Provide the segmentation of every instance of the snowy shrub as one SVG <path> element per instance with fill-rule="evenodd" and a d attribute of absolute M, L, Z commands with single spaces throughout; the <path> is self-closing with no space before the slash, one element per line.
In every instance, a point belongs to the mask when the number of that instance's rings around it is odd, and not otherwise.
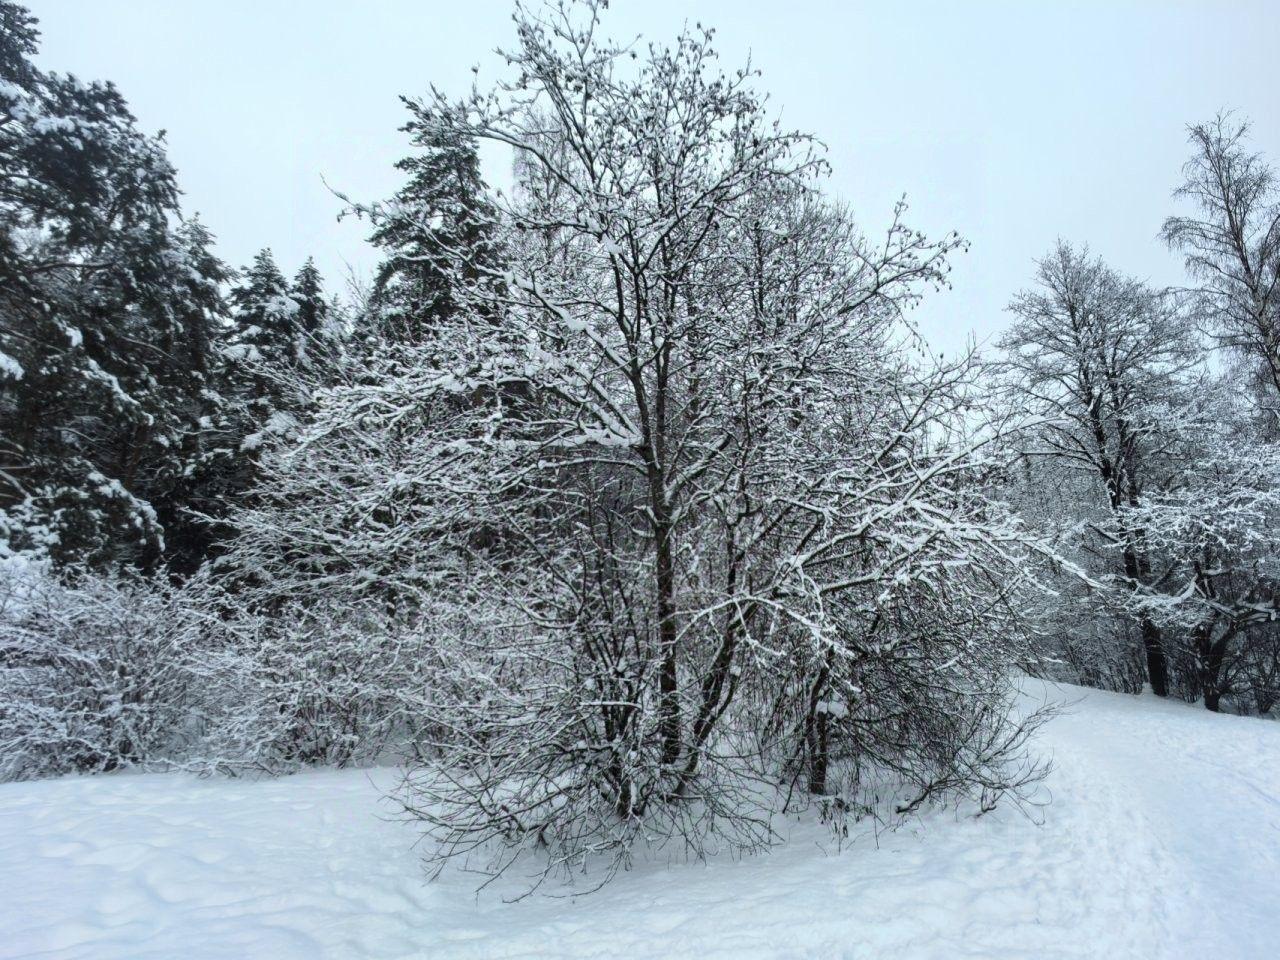
<path fill-rule="evenodd" d="M 198 698 L 186 661 L 199 638 L 200 622 L 168 589 L 142 580 L 110 580 L 89 575 L 55 577 L 40 565 L 0 570 L 0 779 L 21 779 L 73 772 L 100 772 L 179 756 L 197 733 L 193 711 Z"/>
<path fill-rule="evenodd" d="M 428 715 L 426 675 L 432 667 L 424 634 L 403 620 L 393 620 L 372 604 L 347 603 L 281 606 L 270 616 L 247 611 L 248 596 L 229 596 L 202 578 L 180 588 L 138 579 L 53 575 L 42 566 L 10 564 L 0 571 L 0 779 L 22 779 L 153 764 L 229 773 L 249 769 L 280 772 L 306 764 L 348 765 L 397 754 L 416 740 Z"/>
<path fill-rule="evenodd" d="M 1011 722 L 1015 685 L 1008 658 L 1022 645 L 1009 634 L 1018 627 L 1017 598 L 982 572 L 973 572 L 976 590 L 968 599 L 958 578 L 937 597 L 917 587 L 876 608 L 882 623 L 842 604 L 835 613 L 836 641 L 818 664 L 807 665 L 805 644 L 795 647 L 796 660 L 758 676 L 759 700 L 776 710 L 762 727 L 767 742 L 786 752 L 767 752 L 792 788 L 797 785 L 816 795 L 836 798 L 839 810 L 860 810 L 889 821 L 928 802 L 970 800 L 978 811 L 988 811 L 1007 795 L 1021 801 L 1047 771 L 1025 748 L 1033 732 L 1049 717 L 1041 711 Z M 978 597 L 1001 598 L 1011 615 L 1002 616 L 985 609 Z"/>
<path fill-rule="evenodd" d="M 1280 702 L 1280 621 L 1253 625 L 1246 628 L 1240 670 L 1242 675 L 1237 686 L 1243 696 L 1248 698 L 1244 705 L 1260 714 L 1269 714 Z"/>
<path fill-rule="evenodd" d="M 345 603 L 287 604 L 268 615 L 243 611 L 247 597 L 228 598 L 242 609 L 228 612 L 220 626 L 220 643 L 207 649 L 191 669 L 202 685 L 211 721 L 199 749 L 198 766 L 227 773 L 250 767 L 277 773 L 306 764 L 345 766 L 401 755 L 427 716 L 427 645 L 415 627 L 389 618 L 373 604 Z"/>
<path fill-rule="evenodd" d="M 1066 615 L 1051 620 L 1057 627 L 1057 653 L 1066 669 L 1053 674 L 1057 679 L 1106 690 L 1135 694 L 1141 691 L 1147 679 L 1141 642 L 1134 627 L 1119 615 L 1099 616 L 1099 606 L 1096 600 L 1091 604 L 1075 604 L 1063 611 Z"/>

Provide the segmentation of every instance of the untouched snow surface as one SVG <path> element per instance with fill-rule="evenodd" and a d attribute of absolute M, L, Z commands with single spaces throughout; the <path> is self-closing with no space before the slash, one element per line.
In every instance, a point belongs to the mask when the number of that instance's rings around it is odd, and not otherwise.
<path fill-rule="evenodd" d="M 1053 757 L 1052 802 L 1034 822 L 1010 809 L 976 820 L 940 814 L 890 834 L 862 834 L 837 853 L 829 833 L 814 825 L 796 825 L 791 842 L 767 856 L 687 865 L 643 864 L 594 894 L 577 898 L 535 896 L 512 904 L 502 900 L 521 889 L 514 883 L 476 895 L 477 877 L 454 873 L 426 884 L 410 827 L 390 820 L 378 797 L 395 779 L 389 772 L 318 772 L 259 782 L 196 779 L 178 775 L 125 775 L 0 785 L 0 957 L 201 960 L 209 958 L 629 958 L 1029 958 L 1274 958 L 1280 955 L 1280 723 L 1212 715 L 1191 706 L 1032 684 L 1041 696 L 1075 703 L 1044 729 L 1039 746 Z"/>

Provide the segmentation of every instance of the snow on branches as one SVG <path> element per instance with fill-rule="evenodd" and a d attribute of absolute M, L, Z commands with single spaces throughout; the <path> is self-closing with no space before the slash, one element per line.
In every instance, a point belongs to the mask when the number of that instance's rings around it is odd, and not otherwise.
<path fill-rule="evenodd" d="M 823 166 L 811 138 L 782 130 L 768 115 L 747 70 L 719 73 L 708 30 L 639 53 L 599 39 L 599 4 L 584 3 L 518 16 L 511 80 L 459 104 L 438 96 L 414 109 L 432 144 L 495 141 L 515 150 L 518 185 L 511 195 L 465 206 L 467 218 L 486 217 L 484 259 L 428 209 L 432 276 L 452 277 L 447 312 L 433 296 L 429 337 L 383 339 L 342 383 L 317 393 L 316 414 L 294 445 L 263 457 L 267 475 L 228 562 L 283 598 L 331 591 L 435 624 L 430 719 L 416 740 L 423 763 L 403 799 L 439 840 L 442 858 L 484 849 L 499 870 L 530 845 L 548 850 L 551 865 L 580 865 L 597 852 L 623 864 L 636 844 L 679 834 L 697 850 L 717 836 L 746 849 L 770 842 L 770 816 L 792 791 L 831 794 L 887 777 L 905 791 L 904 810 L 935 796 L 972 795 L 984 805 L 1036 778 L 1019 751 L 1029 727 L 1007 720 L 1006 673 L 1021 651 L 1012 623 L 1026 538 L 988 492 L 999 469 L 994 427 L 982 427 L 972 357 L 940 368 L 909 363 L 903 311 L 930 286 L 944 284 L 956 236 L 933 242 L 906 226 L 901 205 L 882 241 L 872 242 L 819 190 Z M 403 232 L 405 207 L 362 209 Z"/>

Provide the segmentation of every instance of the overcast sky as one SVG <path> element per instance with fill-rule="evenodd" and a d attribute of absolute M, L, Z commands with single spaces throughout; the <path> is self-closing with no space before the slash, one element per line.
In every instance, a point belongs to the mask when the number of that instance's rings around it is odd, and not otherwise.
<path fill-rule="evenodd" d="M 843 2 L 829 0 L 615 0 L 606 22 L 614 37 L 670 38 L 687 18 L 716 26 L 723 63 L 733 68 L 750 55 L 786 124 L 816 133 L 830 147 L 833 191 L 854 203 L 868 232 L 880 227 L 898 195 L 907 194 L 914 224 L 938 235 L 954 227 L 973 245 L 955 266 L 954 290 L 931 298 L 916 315 L 935 346 L 952 352 L 972 333 L 985 340 L 1005 323 L 1004 306 L 1057 236 L 1089 244 L 1115 266 L 1161 284 L 1181 280 L 1180 263 L 1156 239 L 1186 154 L 1185 127 L 1226 107 L 1252 119 L 1256 147 L 1280 162 L 1280 108 L 1275 60 L 1280 52 L 1280 5 L 1273 0 L 1180 2 Z M 399 94 L 421 94 L 430 83 L 459 94 L 469 87 L 473 63 L 491 78 L 501 69 L 492 51 L 514 37 L 507 0 L 27 0 L 41 22 L 43 66 L 117 82 L 145 129 L 165 129 L 189 211 L 197 211 L 218 236 L 220 255 L 237 266 L 268 245 L 289 273 L 310 253 L 334 282 L 350 267 L 367 272 L 375 260 L 359 223 L 335 221 L 341 205 L 324 183 L 363 201 L 386 197 L 400 183 L 392 163 L 405 152 Z"/>

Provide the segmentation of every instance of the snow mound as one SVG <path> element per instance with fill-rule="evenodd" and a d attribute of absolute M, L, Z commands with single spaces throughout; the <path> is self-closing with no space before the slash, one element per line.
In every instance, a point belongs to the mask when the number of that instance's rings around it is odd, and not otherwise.
<path fill-rule="evenodd" d="M 114 960 L 245 958 L 699 958 L 1083 958 L 1274 958 L 1280 931 L 1280 726 L 1142 698 L 1033 685 L 1040 696 L 1074 704 L 1044 729 L 1040 747 L 1053 755 L 1052 803 L 1033 818 L 1006 809 L 976 820 L 940 814 L 909 828 L 877 836 L 867 829 L 837 849 L 829 831 L 797 821 L 790 843 L 767 856 L 685 865 L 643 864 L 592 895 L 503 901 L 526 888 L 525 878 L 505 879 L 476 896 L 477 877 L 456 872 L 426 883 L 410 826 L 394 821 L 380 798 L 396 780 L 393 771 L 310 772 L 272 781 L 201 780 L 180 775 L 122 775 L 0 785 L 0 957 Z"/>

